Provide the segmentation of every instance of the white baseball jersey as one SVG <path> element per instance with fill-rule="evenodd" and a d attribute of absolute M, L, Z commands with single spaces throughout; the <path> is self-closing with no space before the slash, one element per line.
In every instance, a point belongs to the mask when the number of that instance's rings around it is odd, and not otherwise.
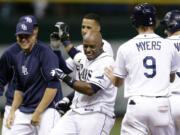
<path fill-rule="evenodd" d="M 93 112 L 99 112 L 104 113 L 112 117 L 114 116 L 114 109 L 115 101 L 117 93 L 117 88 L 113 86 L 111 82 L 104 74 L 104 68 L 114 64 L 114 62 L 113 57 L 109 56 L 108 54 L 104 52 L 95 59 L 90 61 L 89 61 L 84 54 L 83 57 L 80 62 L 81 67 L 72 66 L 72 59 L 68 59 L 66 62 L 70 69 L 75 72 L 75 79 L 78 80 L 83 81 L 94 84 L 100 87 L 101 88 L 98 92 L 91 96 L 87 96 L 87 95 L 76 92 L 75 93 L 71 107 L 73 110 L 81 114 Z"/>
<path fill-rule="evenodd" d="M 178 107 L 180 103 L 180 69 L 178 69 L 178 71 L 176 73 L 175 79 L 173 83 L 171 83 L 169 88 L 172 95 L 170 96 L 169 101 L 170 99 L 171 114 L 173 118 L 175 127 L 175 135 L 179 135 L 180 133 L 180 119 L 179 121 L 180 113 L 180 108 Z M 180 35 L 176 35 L 174 36 L 168 37 L 167 40 L 169 40 L 169 41 L 174 48 L 175 46 L 175 48 L 179 53 L 180 56 Z"/>
<path fill-rule="evenodd" d="M 104 52 L 108 53 L 109 55 L 113 57 L 114 56 L 113 51 L 113 50 L 110 43 L 103 39 L 102 41 L 104 44 L 103 43 L 103 48 Z M 80 45 L 76 48 L 79 50 L 83 52 L 84 54 L 83 45 Z"/>
<path fill-rule="evenodd" d="M 125 97 L 136 96 L 136 95 L 153 96 L 167 96 L 168 94 L 168 87 L 170 83 L 170 74 L 171 72 L 175 72 L 178 68 L 180 64 L 180 57 L 179 57 L 177 52 L 173 46 L 168 43 L 169 42 L 165 40 L 159 36 L 155 34 L 140 34 L 135 37 L 127 42 L 120 46 L 117 53 L 116 65 L 114 73 L 114 75 L 122 78 L 126 78 L 125 81 Z"/>
<path fill-rule="evenodd" d="M 170 88 L 169 88 L 171 92 L 178 93 L 180 94 L 180 69 L 178 69 L 177 73 L 176 71 L 176 76 L 174 82 L 170 84 Z M 175 48 L 179 53 L 180 56 L 180 36 L 178 35 L 174 36 L 172 36 L 167 38 L 171 44 L 171 45 L 175 47 Z"/>

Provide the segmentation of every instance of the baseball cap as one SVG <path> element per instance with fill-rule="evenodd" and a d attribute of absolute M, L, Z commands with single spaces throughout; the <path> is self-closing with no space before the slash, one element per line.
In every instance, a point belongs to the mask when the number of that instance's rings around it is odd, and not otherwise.
<path fill-rule="evenodd" d="M 18 22 L 24 22 L 24 21 L 28 23 L 34 23 L 32 24 L 38 26 L 38 23 L 36 17 L 32 15 L 27 15 L 20 17 L 20 18 Z"/>
<path fill-rule="evenodd" d="M 33 23 L 21 22 L 19 22 L 16 27 L 16 34 L 14 35 L 25 34 L 32 35 L 34 30 L 33 31 L 34 27 Z"/>

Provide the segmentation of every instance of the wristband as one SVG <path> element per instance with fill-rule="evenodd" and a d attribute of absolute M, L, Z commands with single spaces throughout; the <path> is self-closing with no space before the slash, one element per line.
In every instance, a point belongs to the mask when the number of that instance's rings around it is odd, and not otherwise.
<path fill-rule="evenodd" d="M 63 80 L 66 84 L 72 88 L 73 88 L 73 85 L 76 80 L 67 75 L 66 75 Z"/>
<path fill-rule="evenodd" d="M 72 45 L 71 41 L 64 41 L 63 44 L 65 47 L 69 46 L 71 43 Z"/>

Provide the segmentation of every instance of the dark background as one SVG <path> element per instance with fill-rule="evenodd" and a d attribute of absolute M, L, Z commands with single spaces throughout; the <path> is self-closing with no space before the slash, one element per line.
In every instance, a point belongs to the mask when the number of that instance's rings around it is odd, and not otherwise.
<path fill-rule="evenodd" d="M 63 21 L 70 25 L 70 32 L 72 40 L 80 41 L 81 39 L 80 28 L 81 30 L 81 21 L 84 15 L 91 12 L 97 13 L 101 16 L 102 34 L 104 38 L 108 40 L 113 39 L 129 39 L 137 34 L 135 30 L 132 26 L 129 18 L 131 15 L 132 10 L 135 4 L 119 4 L 121 3 L 115 4 L 106 4 L 98 3 L 100 4 L 76 3 L 60 3 L 58 2 L 54 3 L 48 2 L 44 4 L 46 5 L 41 15 L 39 10 L 38 12 L 39 6 L 37 9 L 37 3 L 27 2 L 11 2 L 7 3 L 3 2 L 0 2 L 0 44 L 11 44 L 16 40 L 14 35 L 16 26 L 18 20 L 21 16 L 31 14 L 36 16 L 38 20 L 39 26 L 39 39 L 45 42 L 49 42 L 49 34 L 55 30 L 54 25 L 57 21 Z M 169 11 L 173 9 L 180 9 L 180 5 L 162 5 L 154 4 L 157 9 L 159 19 L 162 19 L 164 14 Z M 164 37 L 162 27 L 159 27 L 156 31 L 156 33 Z M 44 5 L 42 3 L 39 5 Z"/>

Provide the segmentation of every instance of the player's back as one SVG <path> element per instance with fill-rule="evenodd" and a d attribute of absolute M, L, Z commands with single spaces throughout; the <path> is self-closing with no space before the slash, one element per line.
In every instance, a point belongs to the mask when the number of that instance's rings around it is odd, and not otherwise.
<path fill-rule="evenodd" d="M 126 75 L 125 84 L 125 97 L 127 97 L 135 95 L 156 96 L 164 96 L 168 94 L 168 90 L 167 87 L 169 86 L 170 82 L 170 73 L 175 70 L 176 70 L 176 66 L 175 62 L 178 57 L 174 57 L 176 56 L 175 49 L 162 38 L 155 34 L 140 34 L 121 46 L 118 51 L 117 58 L 119 58 L 123 59 L 124 63 L 125 70 L 124 75 Z"/>
<path fill-rule="evenodd" d="M 170 88 L 169 88 L 171 92 L 176 93 L 180 93 L 180 67 L 176 73 L 176 76 L 174 82 L 170 84 Z M 179 35 L 175 35 L 175 36 L 168 37 L 167 39 L 172 46 L 175 47 L 175 48 L 179 53 L 180 56 L 180 39 Z"/>

